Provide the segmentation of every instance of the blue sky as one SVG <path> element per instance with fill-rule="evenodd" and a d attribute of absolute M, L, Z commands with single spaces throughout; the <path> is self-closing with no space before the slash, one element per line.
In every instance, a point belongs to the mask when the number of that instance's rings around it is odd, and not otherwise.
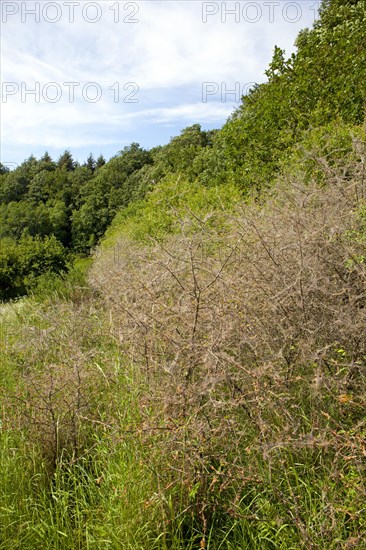
<path fill-rule="evenodd" d="M 184 128 L 198 122 L 204 129 L 219 128 L 234 109 L 241 94 L 253 83 L 265 81 L 264 71 L 271 59 L 274 45 L 285 48 L 287 56 L 291 54 L 296 36 L 300 29 L 312 25 L 319 8 L 319 1 L 203 2 L 198 0 L 90 1 L 1 1 L 1 162 L 12 167 L 32 154 L 40 157 L 46 149 L 56 159 L 67 147 L 81 163 L 91 152 L 96 156 L 102 153 L 107 159 L 135 140 L 147 148 L 166 143 Z"/>

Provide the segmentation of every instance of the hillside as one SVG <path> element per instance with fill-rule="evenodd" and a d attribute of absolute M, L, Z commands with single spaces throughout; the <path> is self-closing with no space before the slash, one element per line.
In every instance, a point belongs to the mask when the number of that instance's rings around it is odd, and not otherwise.
<path fill-rule="evenodd" d="M 0 443 L 2 478 L 0 486 L 0 549 L 210 549 L 366 549 L 365 475 L 366 287 L 366 9 L 364 1 L 323 1 L 319 22 L 297 36 L 297 52 L 288 60 L 276 45 L 265 84 L 254 87 L 219 131 L 204 131 L 197 123 L 163 146 L 147 151 L 134 142 L 107 162 L 101 157 L 78 166 L 68 151 L 55 163 L 47 153 L 39 160 L 32 157 L 11 173 L 3 169 L 0 178 L 0 299 L 1 390 Z"/>

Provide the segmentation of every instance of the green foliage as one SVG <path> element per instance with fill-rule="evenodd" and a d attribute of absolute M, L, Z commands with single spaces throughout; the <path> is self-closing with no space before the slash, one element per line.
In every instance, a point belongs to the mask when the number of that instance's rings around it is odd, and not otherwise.
<path fill-rule="evenodd" d="M 1 163 L 0 164 L 0 176 L 6 174 L 10 171 L 9 168 Z"/>
<path fill-rule="evenodd" d="M 76 166 L 75 162 L 70 151 L 69 150 L 65 150 L 65 152 L 61 155 L 60 156 L 57 162 L 57 166 L 60 168 L 65 170 L 69 172 L 74 170 Z"/>
<path fill-rule="evenodd" d="M 97 169 L 100 168 L 106 164 L 106 162 L 103 156 L 104 155 L 100 155 L 97 160 L 96 163 L 96 167 Z"/>
<path fill-rule="evenodd" d="M 96 162 L 91 154 L 82 167 L 72 159 L 70 151 L 65 151 L 55 164 L 47 152 L 39 161 L 33 155 L 13 171 L 2 170 L 0 178 L 0 238 L 10 238 L 6 243 L 13 242 L 15 248 L 20 251 L 23 236 L 35 237 L 34 242 L 38 242 L 36 238 L 54 237 L 66 247 L 74 251 L 87 254 L 104 233 L 118 208 L 128 205 L 131 201 L 144 195 L 143 185 L 135 174 L 152 162 L 151 154 L 135 143 L 124 149 L 107 164 L 101 155 Z M 9 296 L 13 294 L 14 289 L 7 282 Z M 20 272 L 18 279 L 22 280 L 24 273 Z M 6 297 L 6 290 L 2 290 L 2 298 Z M 19 288 L 17 282 L 14 288 Z M 18 264 L 18 260 L 13 261 Z"/>
<path fill-rule="evenodd" d="M 180 232 L 184 228 L 186 220 L 195 221 L 190 227 L 190 231 L 212 217 L 211 223 L 215 225 L 220 223 L 217 216 L 218 212 L 232 209 L 240 199 L 240 193 L 236 187 L 231 185 L 220 187 L 216 186 L 207 188 L 196 182 L 191 182 L 180 177 L 172 175 L 161 180 L 159 186 L 152 190 L 143 201 L 132 203 L 130 207 L 122 210 L 118 213 L 106 235 L 106 243 L 112 244 L 114 236 L 118 236 L 121 232 L 139 241 L 145 242 L 150 240 L 163 238 L 169 234 Z"/>
<path fill-rule="evenodd" d="M 99 169 L 95 177 L 87 181 L 80 191 L 80 208 L 72 212 L 72 241 L 74 249 L 80 252 L 87 252 L 91 247 L 95 246 L 112 220 L 118 208 L 126 206 L 136 197 L 134 186 L 137 180 L 133 176 L 145 166 L 151 163 L 151 158 L 149 153 L 134 142 L 130 147 L 125 147 L 119 154 Z"/>
<path fill-rule="evenodd" d="M 66 269 L 66 251 L 60 242 L 53 236 L 47 236 L 43 239 L 38 236 L 33 237 L 27 234 L 23 234 L 20 239 L 16 241 L 10 238 L 4 238 L 0 239 L 0 299 L 25 293 L 26 289 L 33 285 L 36 279 L 41 275 L 48 272 L 59 272 Z"/>
<path fill-rule="evenodd" d="M 210 131 L 206 132 L 201 130 L 201 127 L 198 123 L 182 131 L 180 135 L 172 139 L 168 145 L 162 148 L 156 159 L 156 164 L 160 163 L 165 173 L 173 173 L 182 174 L 192 182 L 197 174 L 194 168 L 194 160 L 205 148 L 211 146 L 215 131 Z"/>
<path fill-rule="evenodd" d="M 328 124 L 314 128 L 310 128 L 302 133 L 302 139 L 295 144 L 288 152 L 287 156 L 280 163 L 281 172 L 288 176 L 297 177 L 306 183 L 314 179 L 320 184 L 326 183 L 333 174 L 339 174 L 342 170 L 349 180 L 353 176 L 351 166 L 355 166 L 360 153 L 359 149 L 366 140 L 365 127 L 352 125 L 336 120 Z"/>
<path fill-rule="evenodd" d="M 86 166 L 93 174 L 96 168 L 96 162 L 92 154 L 92 152 L 88 157 L 84 164 L 85 168 Z"/>
<path fill-rule="evenodd" d="M 14 201 L 21 200 L 23 196 L 27 193 L 29 182 L 30 180 L 23 168 L 19 168 L 11 172 L 5 173 L 5 178 L 3 175 L 0 181 L 0 203 L 8 203 Z"/>
<path fill-rule="evenodd" d="M 323 4 L 320 18 L 312 30 L 306 29 L 300 33 L 296 43 L 299 51 L 286 61 L 283 50 L 276 46 L 271 64 L 266 72 L 269 82 L 255 87 L 243 99 L 242 104 L 221 130 L 214 146 L 213 159 L 209 158 L 206 169 L 205 181 L 210 179 L 235 182 L 244 192 L 254 188 L 260 190 L 268 187 L 286 155 L 286 151 L 302 138 L 302 133 L 310 128 L 325 125 L 335 120 L 348 124 L 362 124 L 365 115 L 366 95 L 365 89 L 366 73 L 366 51 L 364 40 L 366 25 L 366 12 L 364 1 L 352 1 L 342 2 L 330 1 Z"/>
<path fill-rule="evenodd" d="M 48 199 L 56 195 L 59 190 L 56 185 L 55 176 L 55 172 L 45 169 L 35 175 L 32 179 L 29 185 L 27 193 L 27 197 L 30 201 L 38 204 L 41 202 L 47 202 Z"/>
<path fill-rule="evenodd" d="M 87 281 L 87 274 L 91 264 L 91 258 L 74 258 L 66 263 L 67 270 L 57 273 L 49 271 L 39 276 L 34 280 L 30 289 L 32 297 L 38 302 L 44 302 L 48 300 L 57 301 L 71 301 L 77 303 L 86 299 L 89 294 L 89 289 Z"/>

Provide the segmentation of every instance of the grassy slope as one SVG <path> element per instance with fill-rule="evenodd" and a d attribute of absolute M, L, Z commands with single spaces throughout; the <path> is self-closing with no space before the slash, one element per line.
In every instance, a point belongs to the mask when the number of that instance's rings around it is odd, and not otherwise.
<path fill-rule="evenodd" d="M 82 280 L 39 300 L 29 299 L 2 312 L 2 481 L 1 486 L 2 548 L 228 548 L 365 548 L 364 477 L 364 343 L 361 337 L 365 320 L 363 297 L 365 282 L 363 220 L 364 166 L 357 151 L 323 165 L 323 150 L 313 151 L 314 163 L 305 175 L 301 159 L 286 171 L 265 203 L 250 206 L 237 201 L 230 207 L 212 209 L 205 218 L 184 200 L 165 209 L 180 229 L 161 239 L 146 239 L 145 220 L 139 217 L 144 244 L 131 238 L 130 228 L 99 251 L 89 276 L 89 286 Z"/>
<path fill-rule="evenodd" d="M 301 35 L 301 56 L 286 68 L 278 55 L 269 72 L 271 83 L 255 91 L 215 138 L 213 147 L 198 153 L 193 164 L 202 166 L 196 180 L 185 168 L 187 149 L 172 150 L 184 167 L 165 176 L 146 198 L 118 214 L 88 273 L 79 265 L 67 279 L 44 277 L 35 296 L 0 310 L 1 434 L 0 549 L 48 549 L 233 549 L 366 548 L 364 447 L 365 431 L 365 135 L 362 120 L 362 65 L 358 44 L 363 29 L 362 2 L 334 3 L 315 32 Z M 330 38 L 336 51 L 344 49 L 350 76 L 344 86 L 342 71 L 328 56 Z M 288 88 L 294 107 L 289 119 L 285 101 L 277 104 Z M 314 70 L 330 86 L 314 88 Z M 253 181 L 259 193 L 252 200 Z M 295 118 L 298 134 L 291 131 Z"/>

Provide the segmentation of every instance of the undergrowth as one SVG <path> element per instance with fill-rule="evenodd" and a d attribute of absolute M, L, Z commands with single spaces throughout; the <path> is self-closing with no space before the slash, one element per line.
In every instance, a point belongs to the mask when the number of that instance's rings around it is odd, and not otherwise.
<path fill-rule="evenodd" d="M 45 275 L 31 297 L 1 306 L 1 422 L 0 549 L 53 549 L 194 550 L 366 548 L 365 425 L 365 163 L 363 136 L 344 137 L 345 154 L 340 157 L 326 133 L 308 139 L 314 143 L 305 157 L 292 158 L 293 172 L 286 170 L 267 199 L 244 203 L 231 191 L 220 201 L 220 192 L 211 189 L 213 199 L 206 211 L 195 190 L 180 192 L 180 182 L 167 182 L 165 205 L 161 210 L 173 231 L 159 230 L 144 215 L 162 205 L 157 191 L 126 222 L 125 232 L 118 233 L 120 218 L 105 245 L 96 251 L 92 267 L 81 266 L 49 284 Z"/>

